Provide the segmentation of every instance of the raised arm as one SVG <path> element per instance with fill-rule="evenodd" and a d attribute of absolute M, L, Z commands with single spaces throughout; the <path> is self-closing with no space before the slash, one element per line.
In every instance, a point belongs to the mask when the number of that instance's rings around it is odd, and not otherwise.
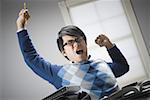
<path fill-rule="evenodd" d="M 27 30 L 24 29 L 26 24 L 27 24 L 27 22 L 30 17 L 30 16 L 27 9 L 24 9 L 20 11 L 19 16 L 16 22 L 17 26 L 17 30 L 18 30 L 17 32 L 20 48 L 23 55 L 25 61 L 28 66 L 37 74 L 41 77 L 48 81 L 57 87 L 58 89 L 60 86 L 61 85 L 56 83 L 60 81 L 60 80 L 58 76 L 57 77 L 57 73 L 61 67 L 57 65 L 54 65 L 46 61 L 41 57 L 39 55 L 36 51 L 33 45 L 32 44 L 31 39 L 29 37 Z"/>
<path fill-rule="evenodd" d="M 103 35 L 99 35 L 96 39 L 95 41 L 97 45 L 98 44 L 100 47 L 104 46 L 106 47 L 109 54 L 113 62 L 112 63 L 108 63 L 113 72 L 115 76 L 115 77 L 119 77 L 123 75 L 129 71 L 129 66 L 125 58 L 118 48 L 117 47 L 116 45 L 112 44 L 112 43 L 107 36 Z"/>

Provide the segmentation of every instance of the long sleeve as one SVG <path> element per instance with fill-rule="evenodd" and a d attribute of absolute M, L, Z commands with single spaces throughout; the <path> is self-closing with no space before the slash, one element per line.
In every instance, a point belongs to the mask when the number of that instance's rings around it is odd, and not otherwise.
<path fill-rule="evenodd" d="M 51 83 L 57 88 L 61 87 L 61 83 L 60 85 L 61 81 L 60 83 L 61 79 L 57 76 L 58 71 L 60 70 L 61 66 L 55 65 L 50 63 L 46 61 L 41 57 L 39 55 L 36 51 L 33 45 L 32 44 L 32 43 L 27 32 L 27 30 L 23 30 L 18 32 L 17 32 L 20 48 L 23 55 L 25 61 L 28 66 L 38 75 L 44 79 Z"/>
<path fill-rule="evenodd" d="M 114 63 L 108 63 L 110 66 L 115 76 L 115 77 L 119 77 L 123 75 L 129 71 L 129 66 L 125 58 L 118 48 L 117 49 L 116 44 L 114 47 L 108 50 L 108 52 L 113 62 Z"/>

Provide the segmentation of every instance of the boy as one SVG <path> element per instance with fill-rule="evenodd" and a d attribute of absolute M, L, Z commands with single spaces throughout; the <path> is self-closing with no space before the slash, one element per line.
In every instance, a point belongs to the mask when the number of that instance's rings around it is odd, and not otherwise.
<path fill-rule="evenodd" d="M 119 89 L 116 80 L 116 78 L 121 76 L 127 72 L 128 72 L 129 68 L 129 66 L 125 58 L 115 44 L 111 44 L 113 43 L 108 39 L 108 37 L 104 35 L 100 35 L 95 39 L 95 43 L 99 45 L 100 47 L 105 46 L 113 62 L 106 62 L 102 60 L 92 60 L 88 54 L 87 47 L 87 42 L 86 37 L 82 30 L 75 26 L 71 25 L 66 26 L 61 29 L 58 34 L 57 44 L 60 51 L 71 63 L 64 65 L 56 65 L 49 62 L 47 62 L 41 57 L 39 55 L 34 48 L 32 44 L 26 29 L 24 29 L 30 16 L 27 9 L 22 9 L 19 14 L 19 16 L 16 22 L 17 26 L 17 33 L 19 41 L 19 44 L 26 63 L 35 73 L 55 86 L 57 89 L 66 85 L 78 85 L 81 87 L 81 91 L 85 91 L 86 92 L 91 96 L 92 100 L 100 99 L 111 94 Z"/>

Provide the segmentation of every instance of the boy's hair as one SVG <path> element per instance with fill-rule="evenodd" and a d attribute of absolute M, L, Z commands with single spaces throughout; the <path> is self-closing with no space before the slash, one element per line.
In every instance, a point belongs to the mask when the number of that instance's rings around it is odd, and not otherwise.
<path fill-rule="evenodd" d="M 62 27 L 58 34 L 57 43 L 58 47 L 60 51 L 60 52 L 64 51 L 63 45 L 63 41 L 62 36 L 67 35 L 80 37 L 84 37 L 83 38 L 87 44 L 86 39 L 86 37 L 82 30 L 80 29 L 76 26 L 72 25 L 67 25 L 69 26 Z"/>

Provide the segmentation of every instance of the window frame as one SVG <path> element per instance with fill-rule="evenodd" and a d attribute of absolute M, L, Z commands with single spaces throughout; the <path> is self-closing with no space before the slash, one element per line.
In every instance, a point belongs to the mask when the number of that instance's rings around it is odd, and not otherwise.
<path fill-rule="evenodd" d="M 127 19 L 128 21 L 132 32 L 133 38 L 137 47 L 141 60 L 144 66 L 143 66 L 145 70 L 145 72 L 147 76 L 147 78 L 150 78 L 150 67 L 147 66 L 150 66 L 150 57 L 148 53 L 148 51 L 144 42 L 144 39 L 143 39 L 139 25 L 137 21 L 137 19 L 135 15 L 132 7 L 131 0 L 121 0 L 121 2 L 123 6 L 123 8 L 127 17 Z M 60 8 L 65 24 L 66 25 L 68 25 L 73 24 L 71 20 L 70 14 L 69 13 L 69 9 L 68 11 L 69 7 L 70 7 L 78 5 L 89 2 L 95 1 L 97 0 L 64 0 L 58 3 L 58 4 Z"/>

